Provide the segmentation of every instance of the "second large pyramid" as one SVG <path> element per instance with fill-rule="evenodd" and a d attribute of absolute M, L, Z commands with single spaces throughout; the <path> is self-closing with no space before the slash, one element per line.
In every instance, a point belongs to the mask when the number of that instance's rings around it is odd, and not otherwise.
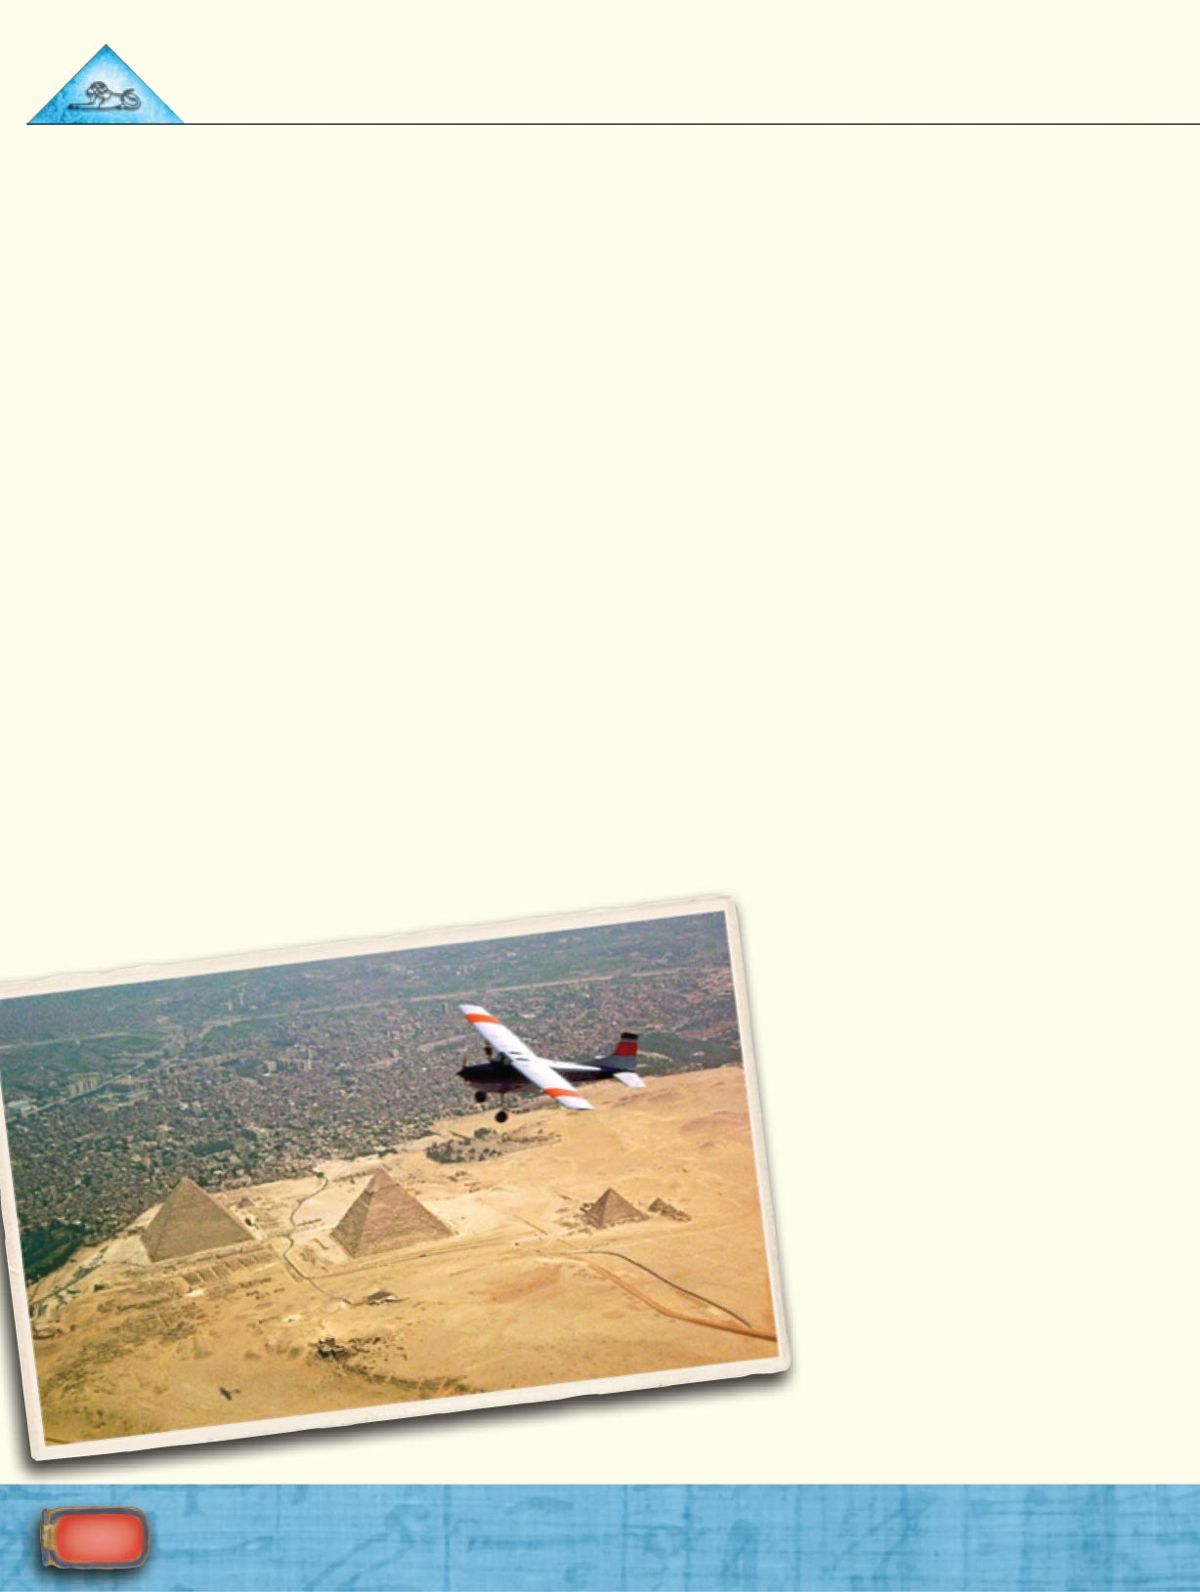
<path fill-rule="evenodd" d="M 450 1236 L 451 1230 L 380 1168 L 374 1175 L 334 1229 L 333 1236 L 348 1254 L 354 1257 L 402 1248 L 421 1242 Z"/>

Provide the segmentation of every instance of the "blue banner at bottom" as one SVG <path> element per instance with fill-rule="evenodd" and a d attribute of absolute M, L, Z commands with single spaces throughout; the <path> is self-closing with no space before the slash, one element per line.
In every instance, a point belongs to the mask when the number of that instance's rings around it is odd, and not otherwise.
<path fill-rule="evenodd" d="M 43 1588 L 61 1583 L 64 1571 L 43 1569 L 37 1543 L 41 1509 L 77 1505 L 133 1505 L 147 1512 L 151 1531 L 150 1561 L 139 1570 L 78 1572 L 77 1592 L 124 1587 L 127 1592 L 338 1592 L 677 1592 L 839 1592 L 843 1589 L 903 1589 L 907 1592 L 1052 1592 L 1056 1589 L 1162 1589 L 1200 1590 L 1200 1487 L 632 1486 L 59 1486 L 49 1477 L 43 1486 L 0 1486 L 0 1585 L 7 1589 Z"/>

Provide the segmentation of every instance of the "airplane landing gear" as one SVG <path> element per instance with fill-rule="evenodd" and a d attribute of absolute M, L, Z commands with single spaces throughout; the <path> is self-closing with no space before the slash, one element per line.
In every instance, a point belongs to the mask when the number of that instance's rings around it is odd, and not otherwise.
<path fill-rule="evenodd" d="M 496 1122 L 502 1124 L 508 1120 L 508 1112 L 502 1109 L 496 1112 L 495 1117 Z"/>
<path fill-rule="evenodd" d="M 486 1103 L 487 1096 L 485 1091 L 477 1090 L 474 1095 L 475 1102 L 481 1104 Z"/>

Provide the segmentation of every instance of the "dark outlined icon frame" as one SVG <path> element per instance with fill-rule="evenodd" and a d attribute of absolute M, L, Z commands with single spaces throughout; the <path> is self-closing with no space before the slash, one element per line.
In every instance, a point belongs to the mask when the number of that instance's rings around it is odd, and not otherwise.
<path fill-rule="evenodd" d="M 148 1561 L 150 1550 L 150 1528 L 146 1515 L 138 1508 L 132 1506 L 99 1505 L 95 1506 L 69 1506 L 43 1509 L 39 1534 L 42 1567 L 67 1570 L 95 1570 L 138 1569 Z"/>

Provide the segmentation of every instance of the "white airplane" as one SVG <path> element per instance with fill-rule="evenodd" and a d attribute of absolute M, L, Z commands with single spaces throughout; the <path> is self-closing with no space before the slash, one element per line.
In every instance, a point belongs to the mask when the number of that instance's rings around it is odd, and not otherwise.
<path fill-rule="evenodd" d="M 612 1054 L 597 1057 L 592 1064 L 551 1062 L 534 1054 L 519 1038 L 480 1005 L 460 1004 L 459 1009 L 483 1039 L 487 1062 L 460 1068 L 459 1076 L 475 1086 L 475 1100 L 484 1104 L 489 1093 L 504 1094 L 533 1087 L 541 1089 L 561 1106 L 575 1110 L 592 1110 L 591 1105 L 572 1084 L 613 1078 L 630 1088 L 644 1089 L 644 1081 L 634 1070 L 638 1049 L 638 1035 L 624 1031 Z M 507 1110 L 496 1111 L 496 1121 L 503 1123 L 508 1119 Z"/>

